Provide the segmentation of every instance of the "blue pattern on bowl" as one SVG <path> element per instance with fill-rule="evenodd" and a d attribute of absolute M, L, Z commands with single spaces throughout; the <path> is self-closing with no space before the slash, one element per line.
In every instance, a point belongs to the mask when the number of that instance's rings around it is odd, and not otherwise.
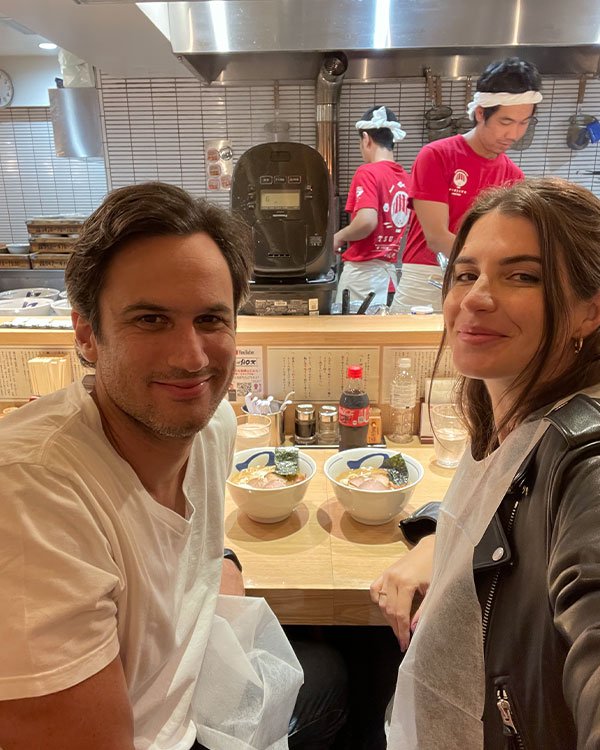
<path fill-rule="evenodd" d="M 347 460 L 346 462 L 349 469 L 359 469 L 366 460 L 380 456 L 384 459 L 389 458 L 390 454 L 381 452 L 374 452 L 366 455 L 358 459 L 354 460 Z"/>
<path fill-rule="evenodd" d="M 263 455 L 267 455 L 268 459 L 266 463 L 261 465 L 268 466 L 275 465 L 274 452 L 266 450 L 255 453 L 245 460 L 235 465 L 236 471 L 241 471 L 247 469 L 254 460 L 259 457 Z"/>

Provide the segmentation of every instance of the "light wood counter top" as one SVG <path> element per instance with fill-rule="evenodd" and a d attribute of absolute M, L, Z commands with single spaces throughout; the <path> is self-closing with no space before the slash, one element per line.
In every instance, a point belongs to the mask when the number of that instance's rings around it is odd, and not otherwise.
<path fill-rule="evenodd" d="M 402 446 L 402 451 L 416 458 L 424 467 L 425 475 L 413 494 L 409 508 L 395 519 L 381 526 L 367 526 L 354 521 L 338 503 L 322 468 L 325 461 L 334 452 L 329 449 L 316 449 L 309 452 L 317 464 L 317 471 L 301 504 L 287 520 L 274 524 L 262 524 L 253 521 L 240 511 L 227 494 L 225 509 L 225 526 L 226 544 L 237 552 L 243 565 L 246 588 L 249 595 L 264 596 L 283 624 L 385 624 L 378 609 L 370 600 L 369 585 L 382 571 L 408 550 L 398 526 L 399 519 L 428 501 L 442 499 L 454 472 L 437 466 L 433 461 L 433 447 L 421 445 L 415 438 L 409 446 Z"/>
<path fill-rule="evenodd" d="M 335 316 L 293 317 L 284 316 L 276 318 L 243 316 L 239 318 L 238 325 L 237 342 L 242 345 L 259 342 L 268 346 L 288 346 L 292 343 L 298 346 L 312 345 L 321 346 L 338 346 L 342 343 L 352 343 L 353 346 L 398 345 L 400 339 L 404 345 L 437 346 L 443 329 L 442 315 L 415 316 L 411 315 L 383 316 L 359 316 L 355 315 Z"/>
<path fill-rule="evenodd" d="M 359 316 L 355 315 L 337 316 L 285 316 L 277 317 L 239 316 L 236 339 L 238 345 L 289 346 L 339 346 L 344 344 L 361 345 L 398 345 L 399 341 L 406 345 L 437 346 L 443 329 L 442 315 Z M 33 329 L 10 329 L 0 328 L 0 346 L 24 345 L 73 346 L 73 334 L 70 330 Z M 0 317 L 0 322 L 13 319 Z"/>

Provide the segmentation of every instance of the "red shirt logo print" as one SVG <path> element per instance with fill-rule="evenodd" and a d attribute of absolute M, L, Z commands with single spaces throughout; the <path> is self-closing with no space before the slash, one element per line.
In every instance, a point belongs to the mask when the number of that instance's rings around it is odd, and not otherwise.
<path fill-rule="evenodd" d="M 457 188 L 462 188 L 467 183 L 468 179 L 468 174 L 465 170 L 461 169 L 457 169 L 454 174 L 453 181 Z"/>
<path fill-rule="evenodd" d="M 403 228 L 409 220 L 410 212 L 408 205 L 409 196 L 405 191 L 399 190 L 393 196 L 391 204 L 390 214 L 393 224 L 399 229 Z"/>

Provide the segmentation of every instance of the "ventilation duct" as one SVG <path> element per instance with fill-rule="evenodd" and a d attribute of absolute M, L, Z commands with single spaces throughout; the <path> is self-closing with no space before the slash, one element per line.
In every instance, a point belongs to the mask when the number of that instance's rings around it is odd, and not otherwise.
<path fill-rule="evenodd" d="M 94 88 L 58 88 L 49 90 L 50 114 L 53 127 L 56 155 L 60 157 L 85 158 L 103 156 L 103 149 L 98 96 L 98 91 Z"/>
<path fill-rule="evenodd" d="M 324 158 L 335 187 L 338 183 L 338 150 L 337 135 L 338 109 L 341 87 L 347 67 L 347 59 L 344 53 L 337 52 L 325 57 L 317 77 L 316 90 L 316 107 L 317 149 Z"/>
<path fill-rule="evenodd" d="M 98 92 L 94 85 L 94 73 L 92 68 L 84 61 L 66 50 L 61 49 L 58 55 L 62 78 L 57 80 L 59 87 L 48 91 L 50 103 L 50 115 L 53 127 L 56 154 L 60 157 L 82 158 L 103 157 L 103 147 Z"/>

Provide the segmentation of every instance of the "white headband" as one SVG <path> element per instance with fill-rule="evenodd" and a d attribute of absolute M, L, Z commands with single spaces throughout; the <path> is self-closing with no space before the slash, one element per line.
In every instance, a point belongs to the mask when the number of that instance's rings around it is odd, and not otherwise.
<path fill-rule="evenodd" d="M 364 130 L 384 128 L 388 128 L 392 133 L 394 143 L 404 139 L 407 133 L 401 127 L 399 121 L 387 121 L 386 107 L 383 106 L 373 112 L 371 120 L 360 120 L 356 122 L 355 126 L 357 130 Z"/>
<path fill-rule="evenodd" d="M 467 115 L 472 118 L 477 105 L 485 108 L 497 106 L 501 105 L 508 106 L 523 104 L 536 104 L 542 101 L 542 95 L 540 91 L 535 91 L 531 90 L 520 93 L 496 92 L 475 92 L 473 99 L 467 106 Z"/>

